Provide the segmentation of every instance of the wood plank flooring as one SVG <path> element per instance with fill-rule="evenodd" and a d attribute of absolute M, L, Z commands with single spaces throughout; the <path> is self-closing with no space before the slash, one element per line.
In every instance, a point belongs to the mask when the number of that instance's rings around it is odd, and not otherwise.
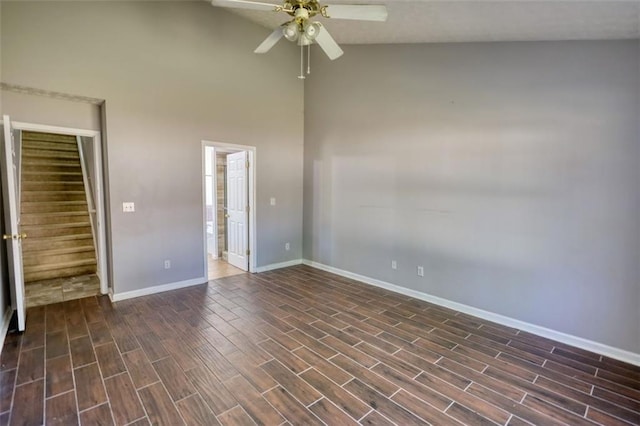
<path fill-rule="evenodd" d="M 259 274 L 243 274 L 211 281 L 203 285 L 110 304 L 107 297 L 92 297 L 28 309 L 28 330 L 22 335 L 8 335 L 0 359 L 0 425 L 78 424 L 127 425 L 302 424 L 306 425 L 393 424 L 605 425 L 640 424 L 640 368 L 566 345 L 307 267 L 298 266 Z"/>

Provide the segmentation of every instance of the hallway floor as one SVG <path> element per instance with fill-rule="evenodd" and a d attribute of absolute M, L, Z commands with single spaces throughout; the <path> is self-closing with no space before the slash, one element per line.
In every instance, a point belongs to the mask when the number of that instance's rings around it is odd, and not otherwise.
<path fill-rule="evenodd" d="M 221 259 L 215 259 L 210 255 L 208 255 L 208 279 L 211 280 L 241 274 L 246 272 L 242 270 L 233 266 L 226 261 Z"/>
<path fill-rule="evenodd" d="M 78 299 L 90 296 L 95 296 L 100 294 L 100 279 L 94 274 L 38 281 L 25 284 L 25 298 L 27 307 L 32 307 Z"/>

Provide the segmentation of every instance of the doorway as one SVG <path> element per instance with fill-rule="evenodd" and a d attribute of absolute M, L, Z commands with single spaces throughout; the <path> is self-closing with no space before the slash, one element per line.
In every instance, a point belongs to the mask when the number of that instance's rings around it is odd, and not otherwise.
<path fill-rule="evenodd" d="M 92 130 L 84 130 L 17 122 L 10 122 L 6 116 L 3 124 L 10 126 L 17 156 L 16 175 L 19 179 L 16 203 L 17 224 L 25 240 L 20 244 L 18 257 L 21 261 L 22 292 L 23 302 L 27 307 L 54 303 L 99 294 L 106 294 L 108 287 L 102 156 L 100 133 Z"/>
<path fill-rule="evenodd" d="M 205 274 L 210 280 L 253 271 L 255 267 L 255 192 L 255 147 L 206 141 L 202 141 L 203 170 L 204 242 Z"/>

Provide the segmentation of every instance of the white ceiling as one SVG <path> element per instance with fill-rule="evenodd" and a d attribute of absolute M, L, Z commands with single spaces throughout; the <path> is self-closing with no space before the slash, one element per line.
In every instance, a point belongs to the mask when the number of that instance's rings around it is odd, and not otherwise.
<path fill-rule="evenodd" d="M 624 1 L 539 0 L 529 1 L 510 0 L 494 1 L 458 1 L 454 0 L 440 1 L 373 0 L 369 2 L 360 0 L 330 0 L 326 3 L 321 0 L 321 4 L 378 3 L 387 5 L 389 18 L 385 23 L 337 20 L 319 18 L 337 42 L 345 44 L 458 42 L 565 40 L 614 39 L 640 39 L 640 0 Z M 291 18 L 283 12 L 276 12 L 233 9 L 228 9 L 269 29 L 273 29 Z M 265 2 L 280 3 L 276 0 L 260 0 Z M 265 29 L 265 37 L 270 33 Z"/>

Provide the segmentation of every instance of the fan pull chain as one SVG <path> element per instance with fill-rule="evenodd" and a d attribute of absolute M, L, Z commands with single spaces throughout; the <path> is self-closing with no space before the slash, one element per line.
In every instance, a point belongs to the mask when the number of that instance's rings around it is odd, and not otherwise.
<path fill-rule="evenodd" d="M 300 71 L 300 75 L 297 77 L 300 79 L 305 79 L 304 70 L 304 46 L 305 45 L 301 44 L 301 52 Z"/>
<path fill-rule="evenodd" d="M 310 66 L 310 51 L 311 45 L 310 43 L 307 47 L 307 74 L 310 74 L 311 71 Z"/>

